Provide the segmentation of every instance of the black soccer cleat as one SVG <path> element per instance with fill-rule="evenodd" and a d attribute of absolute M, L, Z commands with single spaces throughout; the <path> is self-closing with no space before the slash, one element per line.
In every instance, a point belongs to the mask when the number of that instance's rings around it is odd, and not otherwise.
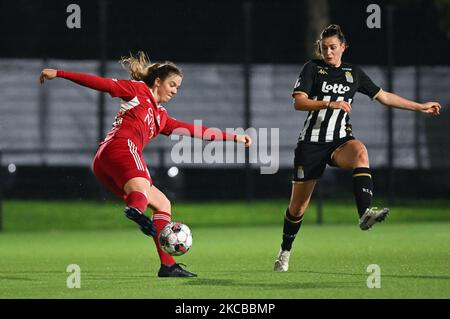
<path fill-rule="evenodd" d="M 158 273 L 158 277 L 197 277 L 197 274 L 188 271 L 184 269 L 179 265 L 181 265 L 186 266 L 183 264 L 179 264 L 177 263 L 170 266 L 165 265 L 161 264 L 161 267 Z"/>
<path fill-rule="evenodd" d="M 139 211 L 138 209 L 131 207 L 126 207 L 124 213 L 125 216 L 138 224 L 141 230 L 144 234 L 148 236 L 152 236 L 152 237 L 156 235 L 156 229 L 151 219 L 146 216 Z"/>

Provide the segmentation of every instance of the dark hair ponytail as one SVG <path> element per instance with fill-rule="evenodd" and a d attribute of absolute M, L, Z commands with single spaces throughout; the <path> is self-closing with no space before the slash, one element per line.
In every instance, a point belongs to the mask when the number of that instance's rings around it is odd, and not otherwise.
<path fill-rule="evenodd" d="M 335 24 L 332 24 L 327 27 L 321 32 L 320 37 L 321 38 L 316 41 L 316 51 L 317 55 L 321 56 L 322 54 L 321 43 L 324 38 L 332 37 L 333 36 L 337 36 L 341 43 L 345 44 L 346 47 L 348 47 L 348 43 L 347 42 L 344 34 L 342 31 L 340 26 Z"/>

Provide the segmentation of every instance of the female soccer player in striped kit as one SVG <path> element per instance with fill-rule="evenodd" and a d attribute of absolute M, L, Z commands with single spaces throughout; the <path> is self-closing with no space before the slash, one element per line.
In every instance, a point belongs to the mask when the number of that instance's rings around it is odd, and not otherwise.
<path fill-rule="evenodd" d="M 137 223 L 144 234 L 153 237 L 161 263 L 161 267 L 158 273 L 158 277 L 192 277 L 196 275 L 184 269 L 169 255 L 160 249 L 157 238 L 161 229 L 171 221 L 171 204 L 168 199 L 153 183 L 142 154 L 145 145 L 159 134 L 169 135 L 175 133 L 204 139 L 204 132 L 208 129 L 208 140 L 233 140 L 244 144 L 248 147 L 251 143 L 251 138 L 247 135 L 237 135 L 201 127 L 179 121 L 169 116 L 166 110 L 160 103 L 166 103 L 176 95 L 182 81 L 182 73 L 179 68 L 170 62 L 162 63 L 151 63 L 143 52 L 139 52 L 138 57 L 132 56 L 121 60 L 122 64 L 128 69 L 132 80 L 109 79 L 91 75 L 60 70 L 44 69 L 40 76 L 40 83 L 58 77 L 67 79 L 79 84 L 120 98 L 120 108 L 112 128 L 106 137 L 100 144 L 92 165 L 94 174 L 99 181 L 111 191 L 126 201 L 126 207 L 124 212 L 125 216 Z M 152 220 L 144 214 L 148 205 L 153 212 Z M 175 131 L 180 128 L 184 130 Z"/>
<path fill-rule="evenodd" d="M 301 226 L 304 213 L 308 205 L 317 180 L 321 177 L 327 164 L 341 168 L 353 170 L 353 191 L 359 217 L 359 225 L 362 230 L 368 230 L 377 222 L 383 221 L 390 211 L 386 208 L 382 209 L 371 208 L 372 194 L 372 181 L 367 150 L 362 142 L 354 138 L 349 120 L 354 95 L 358 91 L 387 106 L 438 115 L 441 107 L 437 102 L 418 103 L 385 91 L 376 85 L 371 80 L 358 66 L 340 61 L 348 45 L 343 33 L 338 25 L 331 25 L 323 30 L 317 44 L 318 54 L 323 59 L 311 60 L 304 65 L 293 91 L 293 103 L 295 110 L 309 111 L 295 151 L 292 193 L 289 205 L 285 213 L 281 248 L 275 262 L 274 271 L 284 272 L 288 270 L 290 253 L 293 242 Z"/>

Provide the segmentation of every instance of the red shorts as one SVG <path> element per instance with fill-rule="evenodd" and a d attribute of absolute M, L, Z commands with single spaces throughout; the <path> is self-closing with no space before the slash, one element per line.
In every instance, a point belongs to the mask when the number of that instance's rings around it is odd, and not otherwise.
<path fill-rule="evenodd" d="M 94 174 L 99 181 L 111 191 L 121 198 L 125 199 L 124 185 L 131 179 L 137 177 L 142 177 L 147 179 L 151 184 L 152 181 L 141 151 L 137 149 L 134 142 L 130 139 L 124 138 L 114 138 L 103 144 L 99 148 L 94 158 L 92 166 Z"/>

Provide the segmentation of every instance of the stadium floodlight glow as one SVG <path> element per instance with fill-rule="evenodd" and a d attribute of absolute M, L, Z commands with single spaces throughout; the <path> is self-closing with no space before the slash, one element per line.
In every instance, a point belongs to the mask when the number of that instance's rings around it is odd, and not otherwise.
<path fill-rule="evenodd" d="M 8 172 L 12 174 L 16 172 L 16 165 L 14 163 L 10 163 L 8 166 Z"/>
<path fill-rule="evenodd" d="M 174 166 L 170 168 L 169 169 L 167 172 L 168 176 L 172 178 L 176 177 L 178 175 L 179 171 L 180 170 L 176 167 Z"/>

